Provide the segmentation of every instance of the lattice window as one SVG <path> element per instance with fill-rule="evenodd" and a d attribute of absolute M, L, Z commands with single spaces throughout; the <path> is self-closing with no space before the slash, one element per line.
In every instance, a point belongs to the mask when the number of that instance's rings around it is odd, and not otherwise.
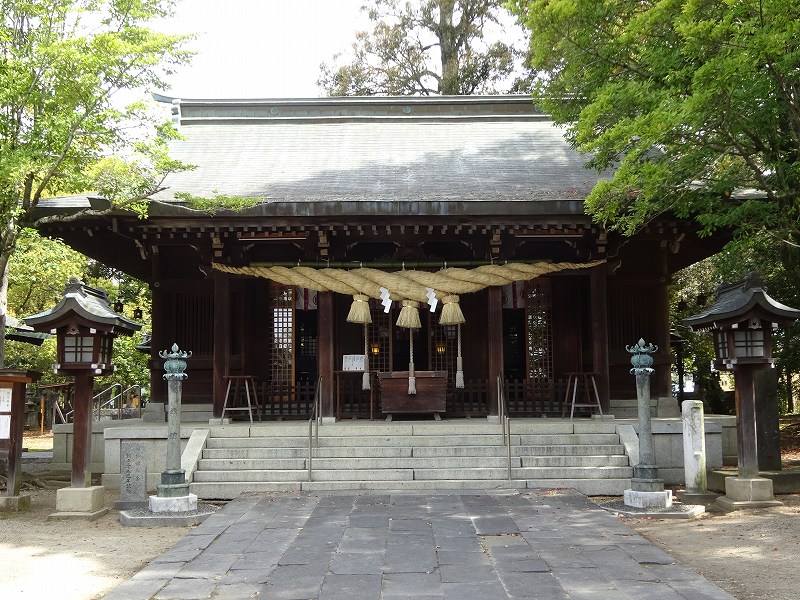
<path fill-rule="evenodd" d="M 270 325 L 271 333 L 268 353 L 269 359 L 269 372 L 271 384 L 285 383 L 290 384 L 294 382 L 294 287 L 271 287 L 270 307 L 271 319 Z"/>
<path fill-rule="evenodd" d="M 64 362 L 69 363 L 91 363 L 93 359 L 94 343 L 94 336 L 80 336 L 66 335 L 63 342 L 64 346 Z"/>
<path fill-rule="evenodd" d="M 431 343 L 429 355 L 431 356 L 431 365 L 433 370 L 442 371 L 447 371 L 448 379 L 454 379 L 456 370 L 457 358 L 457 325 L 442 325 L 438 324 L 436 317 L 431 318 L 429 314 L 430 324 L 430 332 Z"/>
<path fill-rule="evenodd" d="M 373 298 L 370 302 L 370 307 L 372 322 L 368 327 L 369 370 L 374 372 L 378 371 L 387 372 L 391 370 L 390 359 L 391 355 L 392 327 L 391 313 L 384 313 L 382 304 Z"/>
<path fill-rule="evenodd" d="M 527 357 L 527 374 L 529 379 L 537 385 L 549 382 L 553 377 L 552 336 L 552 297 L 549 279 L 539 279 L 529 283 L 526 288 L 526 301 L 525 305 L 526 317 Z"/>
<path fill-rule="evenodd" d="M 180 347 L 190 349 L 195 357 L 213 355 L 213 329 L 210 325 L 214 322 L 213 315 L 213 298 L 209 295 L 202 295 L 194 293 L 180 293 L 175 295 L 175 313 L 174 317 L 176 341 Z"/>

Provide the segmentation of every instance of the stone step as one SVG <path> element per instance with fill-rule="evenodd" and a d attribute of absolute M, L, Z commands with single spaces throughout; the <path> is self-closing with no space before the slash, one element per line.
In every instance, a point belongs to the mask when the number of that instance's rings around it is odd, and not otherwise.
<path fill-rule="evenodd" d="M 630 478 L 609 479 L 564 479 L 558 480 L 546 479 L 516 480 L 467 480 L 463 479 L 447 480 L 363 481 L 339 481 L 255 482 L 215 482 L 190 484 L 190 491 L 205 500 L 226 500 L 235 498 L 243 493 L 290 492 L 303 490 L 308 491 L 357 491 L 361 490 L 390 491 L 451 489 L 467 490 L 506 489 L 538 489 L 573 488 L 586 495 L 598 495 L 621 496 L 625 489 L 630 489 Z"/>
<path fill-rule="evenodd" d="M 501 480 L 507 477 L 507 467 L 479 468 L 380 468 L 349 470 L 348 471 L 313 469 L 313 479 L 320 481 L 388 481 L 411 480 L 449 480 L 453 479 L 474 480 Z M 628 478 L 632 476 L 632 467 L 528 467 L 516 468 L 512 467 L 513 478 L 546 480 Z M 194 482 L 272 482 L 301 481 L 307 478 L 307 470 L 253 469 L 249 470 L 199 470 L 194 473 Z"/>
<path fill-rule="evenodd" d="M 319 447 L 347 447 L 370 446 L 393 447 L 434 446 L 441 445 L 443 439 L 447 439 L 448 443 L 452 445 L 479 446 L 502 445 L 502 433 L 498 430 L 496 434 L 491 435 L 485 434 L 445 436 L 426 435 L 422 436 L 401 435 L 397 436 L 375 435 L 351 436 L 339 436 L 319 435 Z M 264 447 L 265 443 L 272 447 L 307 447 L 308 437 L 285 436 L 273 438 L 208 438 L 207 447 L 212 448 L 239 447 Z M 512 434 L 511 438 L 512 444 L 519 445 L 520 436 Z M 570 436 L 555 436 L 552 443 L 556 443 L 556 438 L 565 438 Z"/>
<path fill-rule="evenodd" d="M 603 455 L 624 455 L 624 447 L 619 444 L 594 444 L 574 445 L 556 444 L 554 445 L 524 446 L 511 446 L 512 456 L 560 456 Z M 506 456 L 506 449 L 504 445 L 480 447 L 472 446 L 445 446 L 413 447 L 413 457 L 458 456 L 471 456 L 475 457 L 490 456 Z"/>
<path fill-rule="evenodd" d="M 470 457 L 402 458 L 320 458 L 315 456 L 312 462 L 313 470 L 327 470 L 350 471 L 362 469 L 403 469 L 426 468 L 445 468 L 449 469 L 481 467 L 488 468 L 500 468 L 507 467 L 508 461 L 507 457 Z M 198 469 L 214 471 L 230 469 L 237 470 L 303 469 L 308 467 L 305 459 L 200 459 Z M 519 467 L 523 466 L 520 458 L 512 456 L 512 466 Z M 559 466 L 555 463 L 551 466 Z"/>
<path fill-rule="evenodd" d="M 493 435 L 483 434 L 446 436 L 432 435 L 408 436 L 404 435 L 396 436 L 368 435 L 357 437 L 320 435 L 319 440 L 319 447 L 360 447 L 364 446 L 397 447 L 440 447 L 445 440 L 449 446 L 477 446 L 486 447 L 503 445 L 502 435 L 498 433 Z M 512 434 L 509 439 L 512 446 L 614 445 L 620 442 L 617 434 L 522 434 Z M 302 448 L 308 446 L 308 437 L 286 436 L 277 438 L 229 437 L 208 438 L 207 447 L 212 449 L 225 448 L 256 448 L 263 447 Z"/>
<path fill-rule="evenodd" d="M 505 455 L 495 457 L 432 457 L 428 458 L 408 457 L 376 458 L 327 458 L 315 457 L 312 464 L 315 470 L 327 470 L 350 471 L 364 469 L 424 469 L 507 468 L 508 459 Z M 308 468 L 305 458 L 224 458 L 206 459 L 199 460 L 198 467 L 201 471 L 246 470 L 300 470 Z M 627 456 L 569 456 L 521 457 L 511 456 L 512 467 L 625 467 L 629 466 Z"/>
<path fill-rule="evenodd" d="M 343 422 L 322 425 L 319 429 L 321 435 L 337 437 L 348 436 L 388 436 L 434 435 L 441 436 L 487 434 L 501 434 L 499 422 L 477 419 L 472 421 L 404 422 L 381 423 L 373 421 Z M 511 419 L 511 425 L 513 434 L 556 434 L 615 433 L 616 426 L 615 422 L 596 419 Z M 289 437 L 308 437 L 308 424 L 306 420 L 288 423 L 239 423 L 212 427 L 210 431 L 210 438 L 239 437 L 262 437 L 266 438 Z"/>
<path fill-rule="evenodd" d="M 523 467 L 628 467 L 630 466 L 628 457 L 623 455 L 579 455 L 575 456 L 525 456 L 520 459 Z"/>
<path fill-rule="evenodd" d="M 212 459 L 260 459 L 283 458 L 307 458 L 309 449 L 305 446 L 296 448 L 273 448 L 269 447 L 249 448 L 233 448 L 229 447 L 212 449 L 208 448 L 203 451 L 203 458 Z M 395 457 L 399 458 L 412 456 L 412 448 L 392 447 L 330 447 L 326 448 L 316 448 L 314 456 L 321 458 L 390 458 Z"/>
<path fill-rule="evenodd" d="M 605 434 L 601 433 L 599 434 L 583 434 L 561 435 L 521 435 L 518 443 L 524 446 L 559 445 L 598 445 L 619 444 L 619 436 L 615 433 L 611 433 Z M 514 436 L 512 433 L 512 445 L 514 442 Z"/>
<path fill-rule="evenodd" d="M 623 478 L 632 476 L 632 467 L 538 467 L 512 468 L 512 477 L 516 479 L 551 479 L 555 480 L 568 479 L 590 479 Z M 440 468 L 422 469 L 418 468 L 413 470 L 415 480 L 479 479 L 483 480 L 502 479 L 506 476 L 507 469 L 467 468 L 463 469 L 448 469 Z M 561 484 L 554 485 L 561 488 Z"/>
<path fill-rule="evenodd" d="M 357 447 L 321 447 L 314 450 L 316 458 L 400 458 L 412 456 L 422 458 L 445 457 L 506 457 L 506 448 L 502 446 L 452 446 L 400 447 L 378 447 L 361 446 Z M 624 455 L 623 445 L 607 445 L 558 445 L 536 446 L 512 446 L 512 456 L 579 456 Z M 206 448 L 203 453 L 203 459 L 267 459 L 306 458 L 308 454 L 307 446 L 292 448 L 272 448 L 268 447 L 250 448 L 227 447 L 221 448 Z"/>
<path fill-rule="evenodd" d="M 194 481 L 198 482 L 217 481 L 225 482 L 266 481 L 301 481 L 307 478 L 307 470 L 277 470 L 273 469 L 257 470 L 219 470 L 215 471 L 207 470 L 199 470 L 194 472 Z M 331 470 L 314 470 L 314 477 L 320 480 L 357 481 L 365 481 L 378 480 L 389 481 L 409 479 L 414 479 L 412 469 L 364 469 L 362 470 L 343 471 Z"/>
<path fill-rule="evenodd" d="M 247 493 L 292 492 L 300 491 L 301 487 L 299 482 L 205 482 L 201 483 L 191 483 L 189 487 L 190 493 L 196 494 L 200 500 L 231 500 L 237 498 L 240 494 Z"/>
<path fill-rule="evenodd" d="M 307 468 L 306 458 L 268 458 L 264 459 L 248 458 L 227 458 L 204 458 L 199 460 L 197 468 L 201 471 L 217 471 L 230 470 L 234 471 L 249 470 L 261 470 L 265 471 L 276 470 L 302 470 Z"/>

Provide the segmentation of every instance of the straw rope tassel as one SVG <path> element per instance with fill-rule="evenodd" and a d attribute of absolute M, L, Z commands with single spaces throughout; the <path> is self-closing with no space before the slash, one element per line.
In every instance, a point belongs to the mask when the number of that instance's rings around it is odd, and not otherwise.
<path fill-rule="evenodd" d="M 364 322 L 364 369 L 362 377 L 362 390 L 370 390 L 370 378 L 369 355 L 369 350 L 368 343 L 369 339 L 368 330 L 368 324 Z"/>
<path fill-rule="evenodd" d="M 401 310 L 395 325 L 402 327 L 412 329 L 417 329 L 421 327 L 421 323 L 418 309 L 419 303 L 413 300 L 403 300 Z"/>
<path fill-rule="evenodd" d="M 347 318 L 347 322 L 368 324 L 372 322 L 368 300 L 370 300 L 368 296 L 361 294 L 355 294 Z"/>
<path fill-rule="evenodd" d="M 457 368 L 455 378 L 455 387 L 458 389 L 464 389 L 464 379 L 462 355 L 461 323 L 457 324 Z"/>
<path fill-rule="evenodd" d="M 445 295 L 442 299 L 443 306 L 440 317 L 439 323 L 442 325 L 451 325 L 460 324 L 465 322 L 465 318 L 459 304 L 459 295 Z"/>
<path fill-rule="evenodd" d="M 414 368 L 413 341 L 414 333 L 414 329 L 409 329 L 410 351 L 409 373 L 408 384 L 408 395 L 416 395 L 416 386 L 415 384 L 416 380 Z"/>

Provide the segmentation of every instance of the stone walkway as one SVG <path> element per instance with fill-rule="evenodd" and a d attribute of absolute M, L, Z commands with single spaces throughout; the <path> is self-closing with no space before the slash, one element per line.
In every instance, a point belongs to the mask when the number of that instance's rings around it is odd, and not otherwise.
<path fill-rule="evenodd" d="M 221 599 L 416 600 L 584 599 L 601 600 L 729 599 L 733 597 L 655 547 L 615 517 L 581 495 L 567 490 L 540 492 L 529 490 L 424 493 L 278 494 L 244 496 L 226 505 L 174 546 L 104 598 L 113 600 L 217 598 Z"/>

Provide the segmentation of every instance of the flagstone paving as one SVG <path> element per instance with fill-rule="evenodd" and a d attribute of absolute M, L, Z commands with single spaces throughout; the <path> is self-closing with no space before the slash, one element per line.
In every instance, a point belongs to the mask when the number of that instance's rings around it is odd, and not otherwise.
<path fill-rule="evenodd" d="M 581 494 L 568 490 L 483 491 L 461 492 L 418 493 L 398 492 L 313 493 L 246 495 L 228 503 L 161 556 L 104 597 L 113 600 L 188 600 L 209 598 L 287 600 L 433 600 L 568 599 L 729 600 L 734 597 L 681 564 Z"/>

